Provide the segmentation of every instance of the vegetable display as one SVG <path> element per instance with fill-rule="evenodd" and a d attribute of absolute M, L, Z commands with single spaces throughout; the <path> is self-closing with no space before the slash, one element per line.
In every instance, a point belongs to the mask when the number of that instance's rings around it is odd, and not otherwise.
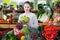
<path fill-rule="evenodd" d="M 45 26 L 44 29 L 44 34 L 43 32 L 44 36 L 48 39 L 46 40 L 54 40 L 54 36 L 55 37 L 59 34 L 57 32 L 60 28 L 60 27 L 52 26 Z"/>
<path fill-rule="evenodd" d="M 22 22 L 25 24 L 29 22 L 29 17 L 25 16 L 22 16 L 20 20 Z"/>

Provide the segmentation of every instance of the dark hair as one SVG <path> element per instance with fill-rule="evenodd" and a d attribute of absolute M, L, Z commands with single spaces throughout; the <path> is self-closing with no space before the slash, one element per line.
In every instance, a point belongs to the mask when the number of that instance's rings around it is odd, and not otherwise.
<path fill-rule="evenodd" d="M 23 4 L 27 4 L 26 3 L 30 5 L 31 7 L 31 3 L 28 1 L 27 1 Z"/>

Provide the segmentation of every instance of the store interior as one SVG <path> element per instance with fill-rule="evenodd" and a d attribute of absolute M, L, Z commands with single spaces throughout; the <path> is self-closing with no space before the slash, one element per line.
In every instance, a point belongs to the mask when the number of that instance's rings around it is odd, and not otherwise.
<path fill-rule="evenodd" d="M 60 0 L 0 0 L 0 40 L 60 40 Z M 38 33 L 38 37 L 35 36 L 34 34 L 32 34 L 32 38 L 30 38 L 31 35 L 30 35 L 30 33 L 29 33 L 30 31 L 28 30 L 28 28 L 25 28 L 26 29 L 22 28 L 23 29 L 24 33 L 21 32 L 20 34 L 17 35 L 17 36 L 14 35 L 14 29 L 17 26 L 21 27 L 22 23 L 18 23 L 19 15 L 23 14 L 25 11 L 24 11 L 24 7 L 23 6 L 24 6 L 24 2 L 29 1 L 31 3 L 31 12 L 34 13 L 36 16 L 38 21 L 38 31 L 37 32 Z M 28 19 L 25 18 L 24 21 L 27 21 Z M 34 30 L 32 30 L 33 32 L 30 32 L 32 33 L 35 32 L 35 29 Z M 24 34 L 24 33 L 26 33 Z M 25 24 L 25 23 L 24 24 Z M 21 30 L 20 30 L 21 31 Z M 24 30 L 25 30 L 25 31 Z M 26 34 L 26 35 L 25 34 Z"/>

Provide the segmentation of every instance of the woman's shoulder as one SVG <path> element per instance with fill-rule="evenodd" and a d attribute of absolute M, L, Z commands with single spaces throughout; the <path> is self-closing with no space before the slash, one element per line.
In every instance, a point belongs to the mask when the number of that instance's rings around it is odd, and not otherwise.
<path fill-rule="evenodd" d="M 36 14 L 35 13 L 31 13 L 31 15 L 35 16 Z"/>
<path fill-rule="evenodd" d="M 22 16 L 26 14 L 25 13 L 22 13 L 18 16 Z"/>

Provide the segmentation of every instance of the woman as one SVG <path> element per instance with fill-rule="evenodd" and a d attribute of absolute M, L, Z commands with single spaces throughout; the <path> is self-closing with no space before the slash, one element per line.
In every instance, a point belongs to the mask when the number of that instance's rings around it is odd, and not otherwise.
<path fill-rule="evenodd" d="M 37 35 L 38 31 L 38 22 L 37 18 L 35 14 L 31 12 L 31 6 L 30 2 L 26 1 L 24 4 L 24 9 L 25 13 L 21 14 L 20 15 L 18 21 L 19 24 L 20 22 L 20 20 L 22 16 L 26 16 L 29 17 L 30 20 L 29 21 L 27 25 L 29 26 L 30 31 L 35 30 L 34 34 L 35 32 Z M 18 34 L 19 30 L 15 28 L 14 30 L 16 31 L 15 34 L 15 35 Z M 18 30 L 18 31 L 17 32 L 17 30 Z"/>
<path fill-rule="evenodd" d="M 30 2 L 26 1 L 24 4 L 24 9 L 25 13 L 21 14 L 19 17 L 18 22 L 20 22 L 20 18 L 23 16 L 25 16 L 29 17 L 30 21 L 29 19 L 28 26 L 36 28 L 38 28 L 38 21 L 36 15 L 34 13 L 30 12 L 31 10 L 31 6 Z"/>

